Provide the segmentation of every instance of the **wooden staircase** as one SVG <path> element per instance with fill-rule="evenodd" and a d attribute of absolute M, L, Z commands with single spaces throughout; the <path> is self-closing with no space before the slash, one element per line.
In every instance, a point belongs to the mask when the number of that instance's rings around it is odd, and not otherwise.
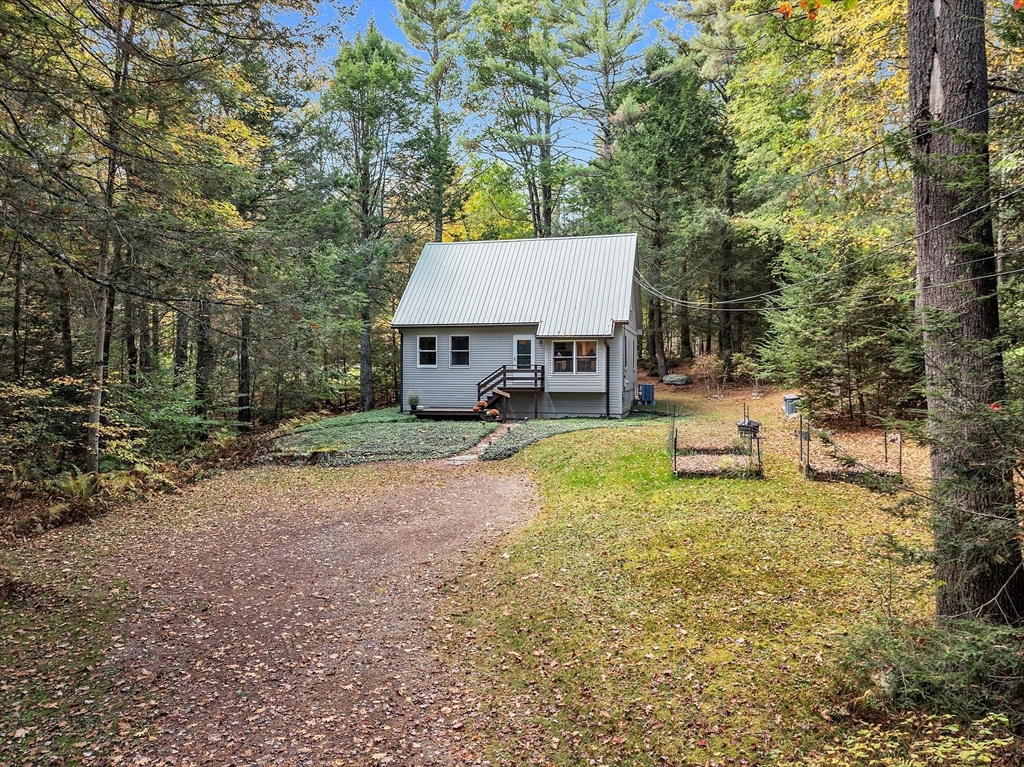
<path fill-rule="evenodd" d="M 532 392 L 534 396 L 534 418 L 538 417 L 539 393 L 544 390 L 544 365 L 523 366 L 504 365 L 477 383 L 478 399 L 487 403 L 487 408 L 493 408 L 500 402 L 502 406 L 502 421 L 507 417 L 507 403 L 512 391 L 521 392 Z"/>
<path fill-rule="evenodd" d="M 538 417 L 539 394 L 544 390 L 544 365 L 534 365 L 523 367 L 505 364 L 477 383 L 477 398 L 487 403 L 484 410 L 494 408 L 500 404 L 501 420 L 506 420 L 508 412 L 507 404 L 512 392 L 532 392 L 534 396 L 534 418 Z M 439 419 L 470 419 L 483 417 L 484 413 L 469 407 L 419 407 L 411 413 L 418 418 Z"/>

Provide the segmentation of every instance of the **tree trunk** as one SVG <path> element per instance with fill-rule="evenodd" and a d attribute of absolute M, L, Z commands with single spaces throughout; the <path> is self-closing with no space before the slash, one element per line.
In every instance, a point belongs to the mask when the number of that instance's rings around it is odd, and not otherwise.
<path fill-rule="evenodd" d="M 123 298 L 124 324 L 123 324 L 127 366 L 127 379 L 132 384 L 139 384 L 139 352 L 136 340 L 136 309 L 134 301 L 129 295 L 125 294 Z"/>
<path fill-rule="evenodd" d="M 372 374 L 372 358 L 371 343 L 372 313 L 368 304 L 363 307 L 361 314 L 362 330 L 360 342 L 360 406 L 363 411 L 371 411 L 375 406 Z"/>
<path fill-rule="evenodd" d="M 150 314 L 149 306 L 144 303 L 139 308 L 136 315 L 136 320 L 138 327 L 139 349 L 139 360 L 140 380 L 148 378 L 154 372 L 154 357 L 151 333 Z"/>
<path fill-rule="evenodd" d="M 923 322 L 934 500 L 932 517 L 935 540 L 937 592 L 936 605 L 939 617 L 978 617 L 1002 624 L 1024 621 L 1024 575 L 1011 476 L 1000 467 L 1001 450 L 986 422 L 989 403 L 998 403 L 1004 395 L 1002 360 L 998 345 L 999 323 L 988 185 L 988 103 L 983 0 L 909 0 L 910 104 L 914 133 L 914 188 L 921 318 Z"/>
<path fill-rule="evenodd" d="M 238 380 L 237 393 L 237 420 L 244 424 L 252 424 L 251 394 L 250 336 L 251 332 L 251 308 L 246 304 L 241 313 L 239 327 Z"/>
<path fill-rule="evenodd" d="M 115 318 L 115 314 L 116 292 L 112 286 L 106 290 L 107 293 L 105 305 L 106 309 L 105 322 L 105 333 L 103 343 L 103 357 L 104 365 L 109 369 L 110 361 L 111 339 Z M 119 263 L 119 245 L 115 243 L 110 274 L 117 274 Z"/>
<path fill-rule="evenodd" d="M 160 334 L 161 317 L 159 307 L 155 304 L 151 310 L 150 314 L 151 324 L 151 350 L 152 368 L 155 373 L 160 367 Z"/>
<path fill-rule="evenodd" d="M 173 352 L 173 366 L 172 370 L 174 387 L 180 386 L 183 380 L 188 363 L 188 314 L 178 311 L 175 320 L 175 332 Z"/>
<path fill-rule="evenodd" d="M 725 204 L 724 212 L 727 218 L 727 230 L 722 242 L 721 259 L 718 278 L 718 300 L 721 302 L 729 299 L 731 293 L 729 275 L 733 266 L 733 252 L 732 219 L 735 213 L 735 202 L 733 184 L 732 164 L 730 159 L 726 164 L 726 169 L 724 182 Z M 730 357 L 734 350 L 733 330 L 731 320 L 732 314 L 720 303 L 719 313 L 719 349 L 724 358 Z"/>
<path fill-rule="evenodd" d="M 442 242 L 445 213 L 445 193 L 444 176 L 440 166 L 433 169 L 432 188 L 432 201 L 434 224 L 434 242 Z M 435 103 L 433 109 L 433 119 L 435 152 L 443 137 L 442 115 L 440 105 L 440 93 L 435 89 Z"/>
<path fill-rule="evenodd" d="M 648 336 L 650 349 L 657 366 L 659 378 L 667 375 L 667 363 L 665 351 L 662 302 L 660 298 L 653 296 L 649 299 L 648 310 L 648 316 L 650 328 Z"/>
<path fill-rule="evenodd" d="M 211 392 L 210 383 L 213 365 L 213 350 L 211 340 L 211 315 L 209 303 L 201 298 L 198 303 L 198 311 L 196 319 L 196 353 L 195 392 L 194 397 L 196 401 L 195 413 L 204 419 L 208 416 L 211 402 Z"/>
<path fill-rule="evenodd" d="M 15 242 L 15 266 L 14 275 L 12 319 L 12 380 L 17 381 L 22 377 L 24 350 L 21 335 L 21 327 L 23 280 L 23 255 L 20 240 Z"/>
<path fill-rule="evenodd" d="M 88 458 L 87 471 L 94 473 L 99 472 L 100 446 L 100 433 L 106 364 L 108 301 L 109 291 L 102 287 L 97 290 L 96 317 L 94 329 L 94 338 L 92 376 L 87 431 Z M 106 280 L 109 262 L 108 246 L 108 238 L 104 236 L 98 253 L 96 275 L 99 280 Z"/>
<path fill-rule="evenodd" d="M 63 372 L 65 376 L 71 376 L 74 370 L 73 349 L 73 340 L 71 322 L 71 289 L 68 283 L 65 270 L 59 266 L 54 268 L 54 273 L 58 283 L 59 319 L 61 334 L 61 343 L 63 366 Z"/>
<path fill-rule="evenodd" d="M 128 74 L 131 51 L 129 43 L 134 38 L 134 19 L 130 16 L 125 27 L 127 6 L 122 3 L 117 5 L 113 20 L 116 31 L 116 54 L 111 96 L 111 107 L 106 126 L 107 154 L 105 160 L 103 184 L 103 209 L 109 217 L 114 213 L 118 175 L 122 167 L 119 149 L 120 133 L 120 101 Z M 99 287 L 99 298 L 96 304 L 91 390 L 87 424 L 87 470 L 95 474 L 99 472 L 101 427 L 104 385 L 109 356 L 110 329 L 113 309 L 113 287 L 107 288 Z M 108 279 L 112 260 L 116 266 L 122 240 L 113 237 L 113 223 L 107 220 L 102 227 L 97 255 L 96 277 L 102 282 Z"/>

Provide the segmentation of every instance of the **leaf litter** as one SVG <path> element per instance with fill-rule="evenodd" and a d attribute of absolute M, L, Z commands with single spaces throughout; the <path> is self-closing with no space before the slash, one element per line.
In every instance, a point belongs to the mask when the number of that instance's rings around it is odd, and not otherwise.
<path fill-rule="evenodd" d="M 52 642 L 41 656 L 55 658 L 80 634 L 90 651 L 78 670 L 59 666 L 41 679 L 35 660 L 17 649 L 3 655 L 5 702 L 18 700 L 1 721 L 0 760 L 13 763 L 142 764 L 469 764 L 480 758 L 475 698 L 459 671 L 437 653 L 455 627 L 446 621 L 439 602 L 444 585 L 459 577 L 465 559 L 524 523 L 534 511 L 532 484 L 521 475 L 432 463 L 343 470 L 264 468 L 226 473 L 172 498 L 161 498 L 80 528 L 60 530 L 5 552 L 4 565 L 11 578 L 62 572 L 50 589 L 63 595 L 86 589 L 90 602 L 77 605 L 92 617 L 94 625 L 76 627 L 71 638 L 45 622 L 50 611 L 11 599 L 3 608 L 25 615 L 24 643 Z M 96 725 L 81 727 L 74 716 L 94 718 Z M 63 730 L 75 731 L 74 740 L 59 736 Z"/>

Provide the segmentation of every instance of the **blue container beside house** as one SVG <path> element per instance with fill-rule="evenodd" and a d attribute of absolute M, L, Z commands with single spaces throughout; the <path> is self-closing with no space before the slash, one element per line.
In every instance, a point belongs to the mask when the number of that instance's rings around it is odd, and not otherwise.
<path fill-rule="evenodd" d="M 655 405 L 654 384 L 640 384 L 638 387 L 639 393 L 638 399 L 641 405 Z"/>
<path fill-rule="evenodd" d="M 796 394 L 787 394 L 783 396 L 783 403 L 784 411 L 787 417 L 795 417 L 798 415 L 797 406 L 801 397 Z"/>

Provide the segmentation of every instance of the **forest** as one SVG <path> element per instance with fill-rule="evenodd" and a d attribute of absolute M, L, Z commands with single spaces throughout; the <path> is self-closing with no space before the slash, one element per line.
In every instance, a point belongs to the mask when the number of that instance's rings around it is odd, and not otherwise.
<path fill-rule="evenodd" d="M 958 643 L 959 666 L 917 669 L 913 701 L 953 712 L 957 692 L 938 700 L 954 672 L 965 690 L 998 690 L 1020 731 L 1024 589 L 1020 515 L 1024 461 L 1024 0 L 798 0 L 588 0 L 397 0 L 355 31 L 356 7 L 326 10 L 313 0 L 0 0 L 0 484 L 5 510 L 94 492 L 130 496 L 176 483 L 174 473 L 270 429 L 309 414 L 366 411 L 397 404 L 400 340 L 390 319 L 425 242 L 637 233 L 644 315 L 641 364 L 652 378 L 683 370 L 721 381 L 768 382 L 800 392 L 803 415 L 819 426 L 901 429 L 926 449 L 931 472 L 926 492 L 903 492 L 887 511 L 898 526 L 911 518 L 929 533 L 927 544 L 913 547 L 887 532 L 885 562 L 930 569 L 936 620 L 879 633 L 907 656 Z M 639 530 L 658 498 L 629 505 Z M 500 273 L 484 263 L 479 277 L 500 289 Z M 549 447 L 542 475 L 563 460 Z M 65 521 L 52 509 L 36 530 Z M 594 482 L 628 485 L 633 474 L 606 478 Z M 877 486 L 878 498 L 897 499 L 892 487 Z M 981 721 L 987 705 L 960 718 Z"/>
<path fill-rule="evenodd" d="M 641 237 L 641 278 L 646 289 L 644 361 L 654 375 L 697 356 L 728 374 L 753 373 L 800 388 L 812 413 L 852 418 L 901 417 L 923 406 L 924 358 L 918 314 L 912 184 L 915 146 L 909 106 L 907 11 L 903 4 L 679 2 L 651 22 L 639 1 L 412 0 L 396 4 L 394 22 L 405 38 L 389 41 L 373 22 L 347 40 L 308 3 L 5 3 L 0 71 L 3 271 L 0 280 L 0 417 L 5 437 L 0 457 L 6 476 L 108 470 L 167 459 L 208 439 L 320 408 L 368 409 L 395 399 L 398 340 L 388 321 L 423 241 L 511 238 L 636 231 Z M 989 195 L 977 225 L 992 228 L 1000 322 L 998 335 L 1011 388 L 1024 362 L 1020 305 L 1021 17 L 1007 2 L 987 5 L 986 163 L 971 182 Z"/>

